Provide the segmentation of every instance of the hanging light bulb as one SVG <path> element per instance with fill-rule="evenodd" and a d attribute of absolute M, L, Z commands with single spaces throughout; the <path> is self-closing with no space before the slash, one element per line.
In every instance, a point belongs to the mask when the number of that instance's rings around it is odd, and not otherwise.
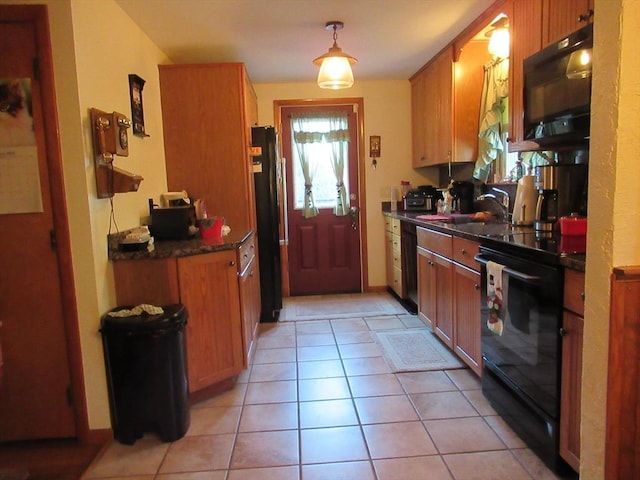
<path fill-rule="evenodd" d="M 353 85 L 354 81 L 351 65 L 357 63 L 356 59 L 345 52 L 337 45 L 337 30 L 343 28 L 343 22 L 336 21 L 326 22 L 326 30 L 333 30 L 333 45 L 325 54 L 320 56 L 313 60 L 313 63 L 320 66 L 317 81 L 319 87 L 327 89 L 338 89 L 349 88 Z"/>
<path fill-rule="evenodd" d="M 501 17 L 492 24 L 493 29 L 486 33 L 489 38 L 488 52 L 492 55 L 499 58 L 505 58 L 509 57 L 510 47 L 510 38 L 508 26 L 508 20 L 505 16 Z"/>

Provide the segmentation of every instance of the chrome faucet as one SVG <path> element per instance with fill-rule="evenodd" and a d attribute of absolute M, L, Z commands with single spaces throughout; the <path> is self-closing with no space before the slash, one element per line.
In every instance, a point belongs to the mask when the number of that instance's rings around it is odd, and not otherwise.
<path fill-rule="evenodd" d="M 509 208 L 510 202 L 509 193 L 504 190 L 493 187 L 492 190 L 500 194 L 500 198 L 494 193 L 486 193 L 479 196 L 476 200 L 490 200 L 494 203 L 498 205 L 501 211 L 502 215 L 502 219 L 504 223 L 509 223 Z"/>

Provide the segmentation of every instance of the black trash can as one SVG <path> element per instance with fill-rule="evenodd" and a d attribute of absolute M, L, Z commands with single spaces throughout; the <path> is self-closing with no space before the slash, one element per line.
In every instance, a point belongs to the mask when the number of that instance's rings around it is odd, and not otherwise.
<path fill-rule="evenodd" d="M 132 444 L 148 432 L 157 433 L 162 441 L 171 442 L 183 437 L 189 426 L 190 420 L 186 368 L 184 330 L 188 315 L 183 305 L 162 306 L 163 314 L 149 314 L 143 311 L 140 315 L 122 316 L 113 316 L 109 313 L 134 308 L 125 306 L 116 307 L 101 318 L 101 329 L 108 386 L 111 420 L 115 439 L 124 444 Z"/>

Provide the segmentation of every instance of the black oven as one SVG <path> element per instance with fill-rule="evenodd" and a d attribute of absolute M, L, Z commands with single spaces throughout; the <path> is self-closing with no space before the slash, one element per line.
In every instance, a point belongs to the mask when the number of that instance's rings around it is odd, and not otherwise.
<path fill-rule="evenodd" d="M 481 307 L 481 344 L 483 363 L 482 391 L 497 412 L 543 461 L 553 470 L 564 470 L 564 463 L 559 456 L 560 377 L 563 271 L 559 265 L 542 261 L 546 257 L 541 253 L 537 258 L 519 254 L 516 248 L 511 252 L 482 245 L 476 259 L 481 265 L 482 298 Z M 502 291 L 500 303 L 495 302 L 493 279 L 487 272 L 497 275 L 501 272 L 500 280 Z"/>
<path fill-rule="evenodd" d="M 542 147 L 562 145 L 580 146 L 587 143 L 590 135 L 591 68 L 592 64 L 593 24 L 589 24 L 557 42 L 551 44 L 535 54 L 525 59 L 523 63 L 524 87 L 524 140 L 533 140 Z"/>

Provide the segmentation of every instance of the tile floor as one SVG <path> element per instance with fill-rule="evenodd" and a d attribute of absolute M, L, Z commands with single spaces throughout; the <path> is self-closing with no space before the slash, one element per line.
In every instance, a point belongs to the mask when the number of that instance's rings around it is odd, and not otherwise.
<path fill-rule="evenodd" d="M 441 480 L 543 480 L 556 478 L 494 412 L 481 393 L 478 379 L 468 369 L 392 374 L 371 334 L 377 330 L 424 327 L 418 317 L 403 315 L 263 324 L 252 365 L 240 375 L 234 389 L 193 406 L 189 431 L 184 438 L 170 444 L 162 443 L 150 434 L 129 447 L 114 442 L 86 473 L 83 479 L 176 480 L 317 480 L 326 479 L 373 480 L 418 479 Z"/>

